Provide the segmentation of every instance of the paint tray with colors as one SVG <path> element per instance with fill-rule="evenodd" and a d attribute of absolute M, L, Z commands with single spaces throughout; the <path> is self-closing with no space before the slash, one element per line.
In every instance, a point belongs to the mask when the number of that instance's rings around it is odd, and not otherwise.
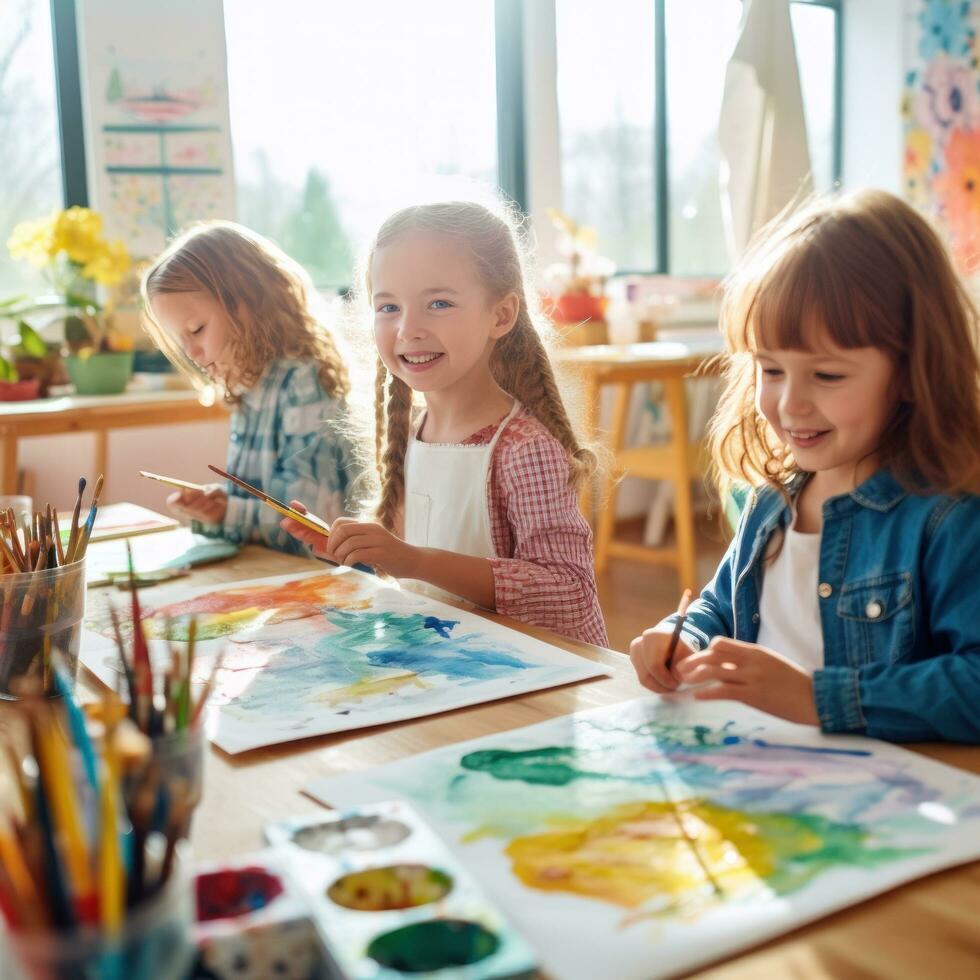
<path fill-rule="evenodd" d="M 412 807 L 402 802 L 385 802 L 315 818 L 274 824 L 265 829 L 268 842 L 287 854 L 295 883 L 305 893 L 334 975 L 345 980 L 390 980 L 423 974 L 442 980 L 488 980 L 533 977 L 536 969 L 536 955 Z"/>

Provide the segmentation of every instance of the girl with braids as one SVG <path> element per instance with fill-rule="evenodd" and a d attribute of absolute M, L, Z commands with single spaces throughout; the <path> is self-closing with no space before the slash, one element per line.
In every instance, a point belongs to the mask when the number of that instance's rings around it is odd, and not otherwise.
<path fill-rule="evenodd" d="M 508 616 L 584 641 L 606 645 L 606 633 L 596 594 L 590 528 L 578 510 L 576 488 L 595 471 L 595 456 L 577 442 L 530 309 L 519 243 L 513 225 L 479 204 L 462 202 L 418 206 L 399 211 L 383 223 L 369 255 L 366 277 L 379 356 L 376 386 L 376 460 L 381 483 L 375 522 L 337 519 L 327 542 L 286 518 L 282 526 L 315 548 L 322 557 L 348 565 L 364 562 L 399 578 L 416 580 Z M 425 411 L 413 413 L 413 394 L 423 395 Z"/>
<path fill-rule="evenodd" d="M 344 418 L 349 375 L 331 334 L 309 310 L 312 287 L 305 272 L 270 241 L 241 226 L 224 221 L 194 225 L 171 244 L 145 272 L 141 285 L 148 331 L 169 360 L 199 387 L 208 381 L 223 387 L 225 400 L 233 406 L 226 470 L 280 499 L 303 497 L 328 521 L 345 512 L 347 494 L 355 476 L 353 445 L 337 426 Z M 301 544 L 281 529 L 275 512 L 235 485 L 211 484 L 203 491 L 181 489 L 167 498 L 170 508 L 191 518 L 194 530 L 242 543 L 253 541 L 288 552 L 306 553 Z"/>
<path fill-rule="evenodd" d="M 696 700 L 734 699 L 793 722 L 820 726 L 824 732 L 861 734 L 894 741 L 980 741 L 980 366 L 977 351 L 977 312 L 930 224 L 907 203 L 883 191 L 865 191 L 830 202 L 818 202 L 762 233 L 727 285 L 721 320 L 728 347 L 726 386 L 712 425 L 713 452 L 723 484 L 735 480 L 754 487 L 729 551 L 700 598 L 690 605 L 673 658 L 669 652 L 674 616 L 633 640 L 630 654 L 642 684 L 661 695 L 692 682 Z"/>

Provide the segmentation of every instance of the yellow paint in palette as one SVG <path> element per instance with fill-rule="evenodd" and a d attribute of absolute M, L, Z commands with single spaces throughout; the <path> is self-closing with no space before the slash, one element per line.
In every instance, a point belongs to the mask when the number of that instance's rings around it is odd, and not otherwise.
<path fill-rule="evenodd" d="M 319 818 L 275 824 L 265 828 L 268 841 L 289 859 L 289 874 L 311 905 L 313 918 L 333 972 L 338 978 L 407 977 L 448 969 L 461 970 L 472 980 L 533 977 L 537 969 L 535 954 L 436 835 L 410 806 L 399 801 L 364 806 L 355 810 L 331 813 Z"/>

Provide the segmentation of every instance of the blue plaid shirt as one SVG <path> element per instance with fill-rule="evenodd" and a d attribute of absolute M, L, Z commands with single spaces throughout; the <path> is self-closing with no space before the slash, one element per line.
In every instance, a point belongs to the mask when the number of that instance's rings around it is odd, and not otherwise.
<path fill-rule="evenodd" d="M 282 501 L 302 500 L 308 509 L 328 522 L 346 513 L 350 488 L 357 474 L 352 443 L 335 426 L 345 415 L 344 402 L 327 396 L 319 380 L 317 363 L 281 359 L 271 363 L 253 387 L 245 394 L 231 417 L 229 445 L 225 469 Z M 198 532 L 240 543 L 259 543 L 291 554 L 310 555 L 307 547 L 279 528 L 280 514 L 237 486 L 227 484 L 228 502 L 223 524 L 191 523 Z"/>

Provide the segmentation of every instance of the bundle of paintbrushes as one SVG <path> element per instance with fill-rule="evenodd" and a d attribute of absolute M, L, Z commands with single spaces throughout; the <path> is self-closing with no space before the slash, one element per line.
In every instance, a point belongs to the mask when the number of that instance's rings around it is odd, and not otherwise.
<path fill-rule="evenodd" d="M 85 480 L 80 480 L 78 495 L 66 541 L 61 529 L 57 511 L 49 505 L 43 511 L 35 511 L 31 520 L 23 519 L 19 528 L 12 509 L 0 514 L 0 697 L 14 698 L 16 682 L 21 679 L 40 679 L 46 695 L 56 695 L 50 666 L 52 651 L 59 650 L 66 660 L 73 680 L 76 668 L 85 598 L 84 557 L 95 521 L 103 480 L 100 475 L 85 522 L 80 524 Z"/>
<path fill-rule="evenodd" d="M 188 836 L 193 811 L 200 799 L 203 778 L 204 710 L 220 666 L 220 657 L 213 666 L 206 683 L 195 691 L 193 681 L 196 620 L 189 620 L 186 653 L 170 648 L 162 666 L 158 649 L 155 669 L 146 633 L 137 589 L 131 588 L 131 622 L 126 630 L 130 635 L 129 644 L 124 638 L 124 627 L 115 608 L 110 608 L 119 659 L 119 689 L 109 700 L 85 706 L 90 718 L 105 723 L 102 713 L 107 710 L 126 718 L 128 724 L 144 738 L 149 749 L 145 764 L 124 774 L 122 785 L 123 796 L 131 812 L 147 819 L 153 818 L 171 840 Z M 134 576 L 131 551 L 129 565 L 131 584 Z"/>
<path fill-rule="evenodd" d="M 43 699 L 39 683 L 24 682 L 12 724 L 3 727 L 4 752 L 16 793 L 0 796 L 0 908 L 8 933 L 0 941 L 11 947 L 0 958 L 26 977 L 164 977 L 177 975 L 186 963 L 187 888 L 174 873 L 178 835 L 169 831 L 169 823 L 150 807 L 128 803 L 121 788 L 129 777 L 152 783 L 154 766 L 149 741 L 126 716 L 125 708 L 112 693 L 105 696 L 98 726 L 87 721 L 75 698 L 61 657 L 52 659 L 53 679 L 63 697 L 56 701 Z M 174 971 L 167 968 L 178 954 L 182 957 Z"/>

